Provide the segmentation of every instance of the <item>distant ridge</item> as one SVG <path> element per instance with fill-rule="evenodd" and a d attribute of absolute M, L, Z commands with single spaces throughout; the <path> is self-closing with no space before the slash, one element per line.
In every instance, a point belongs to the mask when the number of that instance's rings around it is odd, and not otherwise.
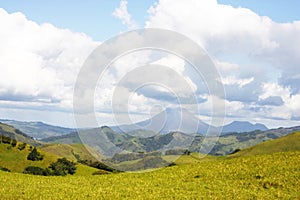
<path fill-rule="evenodd" d="M 39 145 L 39 142 L 36 141 L 31 137 L 21 131 L 10 125 L 5 124 L 0 122 L 0 135 L 2 135 L 18 141 L 33 145 Z"/>
<path fill-rule="evenodd" d="M 32 122 L 18 121 L 14 120 L 0 119 L 0 122 L 2 122 L 10 125 L 15 127 L 28 135 L 37 139 L 41 139 L 46 138 L 53 136 L 58 136 L 67 134 L 73 132 L 75 129 L 68 128 L 57 126 L 50 125 L 42 122 Z"/>
<path fill-rule="evenodd" d="M 245 121 L 235 121 L 227 125 L 223 126 L 222 134 L 223 133 L 229 133 L 238 132 L 236 133 L 243 132 L 249 132 L 257 130 L 264 131 L 268 130 L 268 128 L 264 125 L 259 123 L 253 124 L 249 122 Z"/>

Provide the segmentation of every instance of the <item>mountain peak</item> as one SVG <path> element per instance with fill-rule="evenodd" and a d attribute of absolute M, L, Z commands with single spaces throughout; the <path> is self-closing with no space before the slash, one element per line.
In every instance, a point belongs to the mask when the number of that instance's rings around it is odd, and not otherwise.
<path fill-rule="evenodd" d="M 163 111 L 155 115 L 151 118 L 134 124 L 128 125 L 122 125 L 118 127 L 113 127 L 112 129 L 117 131 L 121 130 L 124 132 L 128 132 L 141 129 L 162 133 L 176 132 L 177 131 L 187 133 L 206 133 L 209 125 L 205 123 L 200 120 L 193 114 L 187 110 L 183 108 L 178 107 L 176 108 L 167 108 Z"/>
<path fill-rule="evenodd" d="M 247 121 L 234 121 L 229 124 L 224 126 L 222 131 L 223 133 L 238 132 L 248 132 L 257 130 L 264 131 L 269 129 L 264 125 L 260 123 L 257 123 L 253 124 Z"/>

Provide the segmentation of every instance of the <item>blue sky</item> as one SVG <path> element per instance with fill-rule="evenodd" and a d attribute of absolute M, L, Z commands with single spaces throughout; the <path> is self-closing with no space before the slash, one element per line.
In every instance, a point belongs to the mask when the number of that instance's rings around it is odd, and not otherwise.
<path fill-rule="evenodd" d="M 0 6 L 10 13 L 15 12 L 21 12 L 25 14 L 27 18 L 41 24 L 47 22 L 52 24 L 59 28 L 67 28 L 77 32 L 83 32 L 90 36 L 95 40 L 102 41 L 108 39 L 112 36 L 118 34 L 122 31 L 126 30 L 126 27 L 117 19 L 112 15 L 113 11 L 120 5 L 120 1 L 114 0 L 92 0 L 87 2 L 78 0 L 67 0 L 63 1 L 57 0 L 45 1 L 31 0 L 27 1 L 19 0 L 14 0 L 10 1 L 0 0 Z M 143 1 L 133 0 L 128 2 L 128 10 L 141 27 L 143 27 L 147 16 L 147 11 L 155 1 L 151 0 Z"/>
<path fill-rule="evenodd" d="M 296 0 L 277 1 L 241 0 L 162 0 L 158 1 L 150 0 L 95 0 L 91 1 L 67 0 L 38 1 L 34 0 L 0 0 L 0 118 L 5 118 L 30 121 L 40 121 L 63 126 L 74 126 L 72 108 L 73 104 L 72 97 L 76 78 L 82 65 L 92 50 L 105 41 L 123 32 L 137 28 L 160 28 L 172 30 L 188 36 L 204 48 L 213 60 L 222 78 L 227 98 L 217 100 L 226 105 L 226 123 L 237 120 L 265 123 L 270 127 L 299 125 L 300 116 L 300 38 L 300 2 Z M 191 83 L 193 90 L 198 96 L 203 113 L 198 116 L 204 121 L 209 122 L 209 109 L 214 98 L 205 92 L 189 70 L 187 63 L 170 56 L 165 57 L 148 54 L 136 54 L 122 58 L 106 76 L 99 92 L 96 100 L 100 125 L 109 125 L 114 123 L 109 106 L 114 84 L 134 65 L 138 65 L 146 61 L 173 65 L 175 70 L 187 81 Z M 132 113 L 136 113 L 133 119 L 138 120 L 147 118 L 154 105 L 166 106 L 170 105 L 175 106 L 171 100 L 175 98 L 169 92 L 161 88 L 151 87 L 132 93 Z M 175 87 L 177 83 L 169 83 Z M 183 89 L 179 85 L 178 92 Z"/>
<path fill-rule="evenodd" d="M 63 1 L 57 0 L 46 1 L 30 0 L 12 0 L 8 1 L 4 0 L 0 0 L 0 6 L 10 13 L 15 12 L 21 12 L 25 14 L 27 18 L 41 24 L 47 22 L 52 24 L 59 28 L 67 28 L 77 32 L 84 32 L 95 40 L 102 41 L 107 39 L 127 29 L 121 22 L 112 15 L 115 8 L 119 6 L 120 2 L 116 0 L 91 0 L 87 2 L 76 0 L 67 0 Z M 239 6 L 250 9 L 262 16 L 267 16 L 277 22 L 289 22 L 300 19 L 300 2 L 296 0 L 276 0 L 272 1 L 250 0 L 218 0 L 219 3 L 231 5 L 238 8 Z M 128 0 L 128 10 L 134 20 L 138 23 L 139 27 L 143 27 L 147 18 L 147 10 L 157 1 L 153 0 Z"/>

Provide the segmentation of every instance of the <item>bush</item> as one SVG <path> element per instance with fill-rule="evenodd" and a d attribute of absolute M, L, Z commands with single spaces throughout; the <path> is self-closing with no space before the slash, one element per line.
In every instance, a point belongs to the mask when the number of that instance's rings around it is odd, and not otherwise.
<path fill-rule="evenodd" d="M 13 147 L 16 147 L 17 143 L 17 142 L 14 138 L 11 143 L 12 148 Z"/>
<path fill-rule="evenodd" d="M 18 148 L 21 152 L 24 148 L 25 150 L 25 148 L 27 144 L 25 143 L 20 143 L 18 146 Z"/>
<path fill-rule="evenodd" d="M 65 158 L 60 158 L 62 159 L 58 159 L 55 163 L 51 163 L 49 167 L 53 172 L 52 173 L 53 175 L 60 176 L 64 176 L 68 174 L 74 175 L 72 174 L 74 174 L 76 170 L 76 166 L 74 162 L 69 161 Z"/>
<path fill-rule="evenodd" d="M 23 173 L 28 174 L 37 175 L 41 175 L 46 176 L 51 175 L 51 171 L 48 169 L 41 168 L 36 166 L 30 166 L 26 167 Z"/>
<path fill-rule="evenodd" d="M 43 160 L 43 155 L 41 155 L 37 150 L 35 146 L 34 149 L 28 154 L 27 159 L 27 160 L 38 161 Z"/>
<path fill-rule="evenodd" d="M 9 169 L 4 167 L 0 167 L 0 170 L 3 171 L 10 172 L 10 170 Z"/>
<path fill-rule="evenodd" d="M 10 144 L 11 142 L 11 138 L 10 137 L 2 136 L 2 143 L 6 144 Z"/>

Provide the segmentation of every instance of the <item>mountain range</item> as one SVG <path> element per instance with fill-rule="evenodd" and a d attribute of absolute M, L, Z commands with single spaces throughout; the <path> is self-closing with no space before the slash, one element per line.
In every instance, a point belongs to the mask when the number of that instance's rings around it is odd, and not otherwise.
<path fill-rule="evenodd" d="M 185 109 L 173 108 L 168 108 L 149 119 L 139 122 L 131 124 L 116 126 L 112 126 L 111 129 L 119 133 L 124 132 L 126 133 L 138 130 L 146 130 L 150 131 L 157 132 L 164 134 L 176 131 L 190 134 L 195 133 L 206 135 L 209 129 L 212 134 L 220 130 L 222 134 L 232 133 L 235 132 L 237 133 L 242 132 L 248 132 L 257 130 L 264 131 L 269 129 L 264 125 L 259 123 L 253 124 L 249 122 L 245 121 L 235 121 L 222 127 L 218 127 L 212 126 L 202 121 L 197 117 Z"/>
<path fill-rule="evenodd" d="M 147 137 L 155 135 L 157 133 L 166 134 L 174 131 L 190 134 L 201 134 L 206 135 L 209 129 L 211 134 L 218 131 L 222 131 L 221 134 L 235 133 L 248 132 L 257 130 L 264 131 L 269 129 L 265 125 L 261 124 L 253 124 L 249 122 L 245 121 L 235 121 L 222 127 L 218 127 L 212 126 L 202 121 L 197 117 L 185 109 L 173 108 L 167 108 L 167 109 L 157 114 L 151 118 L 146 120 L 131 124 L 127 124 L 118 126 L 111 126 L 110 128 L 114 131 L 118 133 L 126 133 L 133 136 L 140 136 Z M 1 119 L 0 118 L 0 122 L 13 126 L 21 131 L 34 138 L 40 140 L 47 138 L 65 135 L 76 131 L 76 129 L 50 125 L 42 122 L 29 122 L 13 120 Z"/>

